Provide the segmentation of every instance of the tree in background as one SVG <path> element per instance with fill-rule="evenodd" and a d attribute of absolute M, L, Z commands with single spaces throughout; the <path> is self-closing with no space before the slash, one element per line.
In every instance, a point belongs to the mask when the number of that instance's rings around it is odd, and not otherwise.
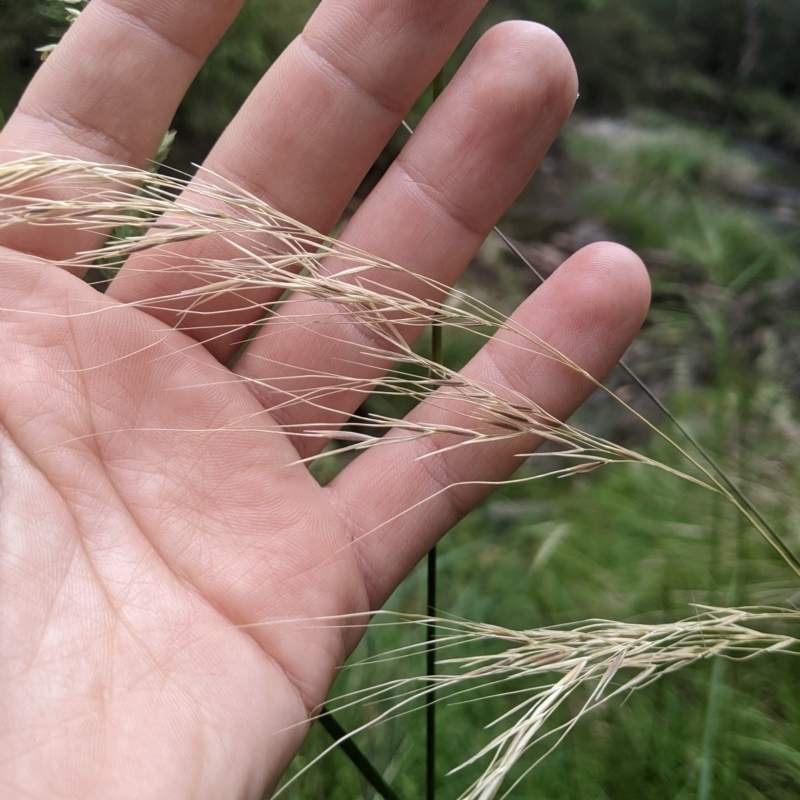
<path fill-rule="evenodd" d="M 526 16 L 552 26 L 565 40 L 575 58 L 581 80 L 581 108 L 589 112 L 618 113 L 634 105 L 655 106 L 716 125 L 744 127 L 750 135 L 800 154 L 800 0 L 574 0 L 499 0 L 494 4 L 496 16 Z"/>
<path fill-rule="evenodd" d="M 517 17 L 535 19 L 555 29 L 570 47 L 581 75 L 581 110 L 592 113 L 618 113 L 632 106 L 655 106 L 713 124 L 743 127 L 749 134 L 800 154 L 800 0 L 511 0 L 491 0 L 473 36 L 498 19 Z M 247 0 L 238 19 L 201 72 L 177 114 L 175 126 L 178 131 L 174 160 L 180 168 L 202 158 L 257 80 L 297 32 L 316 6 L 319 0 Z M 59 0 L 34 0 L 28 3 L 0 0 L 0 110 L 7 117 L 36 67 L 38 46 L 54 41 L 64 28 L 65 4 Z M 454 60 L 464 56 L 463 47 Z"/>

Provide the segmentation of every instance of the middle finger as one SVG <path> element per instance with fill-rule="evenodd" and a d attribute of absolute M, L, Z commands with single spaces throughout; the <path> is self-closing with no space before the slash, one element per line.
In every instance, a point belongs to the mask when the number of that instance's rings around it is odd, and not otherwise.
<path fill-rule="evenodd" d="M 307 27 L 267 73 L 210 154 L 204 165 L 210 172 L 243 187 L 282 212 L 321 232 L 330 230 L 373 162 L 410 108 L 461 39 L 487 0 L 323 0 Z M 169 324 L 183 328 L 205 344 L 220 361 L 226 362 L 247 335 L 247 326 L 263 314 L 261 307 L 278 298 L 268 291 L 255 296 L 227 295 L 205 304 L 201 314 L 185 313 L 191 301 L 163 303 L 150 312 Z M 109 294 L 124 303 L 171 296 L 200 285 L 200 279 L 174 269 L 163 271 L 157 259 L 131 258 L 109 289 Z M 225 259 L 229 246 L 215 239 L 185 244 L 178 254 L 189 266 L 196 257 Z"/>
<path fill-rule="evenodd" d="M 342 242 L 404 267 L 408 272 L 385 270 L 371 279 L 372 287 L 384 289 L 392 296 L 421 296 L 425 301 L 437 300 L 434 290 L 414 276 L 429 278 L 448 286 L 453 284 L 498 219 L 523 188 L 568 117 L 577 95 L 576 76 L 570 55 L 558 36 L 540 25 L 519 22 L 497 25 L 481 39 L 445 92 L 374 191 L 352 219 L 341 236 Z M 234 370 L 247 379 L 264 406 L 276 421 L 299 433 L 293 444 L 303 456 L 312 455 L 322 447 L 321 439 L 303 437 L 303 427 L 311 424 L 329 430 L 345 422 L 363 400 L 366 386 L 387 371 L 387 358 L 369 355 L 375 333 L 360 325 L 337 303 L 297 294 L 290 298 L 250 344 Z M 420 330 L 419 325 L 405 325 L 400 331 L 409 342 Z M 352 389 L 354 379 L 362 388 Z"/>

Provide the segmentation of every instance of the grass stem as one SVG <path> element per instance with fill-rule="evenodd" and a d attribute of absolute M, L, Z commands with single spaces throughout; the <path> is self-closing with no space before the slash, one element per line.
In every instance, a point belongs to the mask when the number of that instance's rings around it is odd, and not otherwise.
<path fill-rule="evenodd" d="M 339 748 L 348 758 L 377 793 L 386 800 L 401 800 L 396 793 L 353 741 L 349 734 L 324 706 L 319 719 L 321 724 L 334 740 Z"/>
<path fill-rule="evenodd" d="M 426 800 L 435 800 L 435 791 L 436 695 L 433 689 L 427 694 L 426 702 Z M 435 544 L 427 556 L 427 616 L 432 619 L 436 616 L 437 549 Z M 426 627 L 426 673 L 432 685 L 436 672 L 436 626 L 432 623 Z M 441 323 L 433 321 L 431 332 L 431 359 L 434 364 L 442 364 L 443 350 L 443 329 Z M 444 90 L 444 68 L 434 78 L 431 88 L 432 105 Z M 434 367 L 430 369 L 429 378 L 433 381 L 438 378 Z"/>

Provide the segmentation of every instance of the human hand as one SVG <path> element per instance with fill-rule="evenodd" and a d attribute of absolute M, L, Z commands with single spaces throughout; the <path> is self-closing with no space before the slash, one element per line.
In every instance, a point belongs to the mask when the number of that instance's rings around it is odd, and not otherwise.
<path fill-rule="evenodd" d="M 145 256 L 128 265 L 103 297 L 54 263 L 98 242 L 91 233 L 17 226 L 0 231 L 0 744 L 0 793 L 4 797 L 79 798 L 256 798 L 277 783 L 360 631 L 335 625 L 257 625 L 260 621 L 328 618 L 376 609 L 437 540 L 484 496 L 481 489 L 460 487 L 421 504 L 440 489 L 463 480 L 501 480 L 517 466 L 520 442 L 494 442 L 476 454 L 457 449 L 419 460 L 432 441 L 408 442 L 364 453 L 323 489 L 297 461 L 320 445 L 274 432 L 277 425 L 342 422 L 362 397 L 340 391 L 330 416 L 307 404 L 267 414 L 276 402 L 273 386 L 299 369 L 314 371 L 357 360 L 363 330 L 342 320 L 337 336 L 323 338 L 297 321 L 325 309 L 318 300 L 294 296 L 257 336 L 225 381 L 220 375 L 269 297 L 222 296 L 201 315 L 175 307 L 138 308 L 147 298 L 175 294 L 193 284 L 188 273 L 165 272 Z M 485 0 L 324 0 L 304 33 L 269 71 L 207 159 L 206 166 L 317 230 L 329 230 L 381 148 L 471 24 Z M 557 36 L 531 23 L 507 23 L 486 34 L 383 179 L 345 228 L 344 241 L 450 285 L 531 175 L 570 112 L 578 88 L 571 59 Z M 94 0 L 41 70 L 0 136 L 2 160 L 30 150 L 143 167 L 153 155 L 189 82 L 240 6 L 239 2 L 198 3 L 193 0 Z M 650 291 L 642 262 L 621 247 L 601 245 L 576 253 L 513 317 L 601 379 L 612 368 L 643 321 Z M 566 419 L 593 387 L 556 363 L 494 341 L 464 371 L 532 396 L 553 414 Z M 429 404 L 413 414 L 447 420 L 447 409 Z M 85 315 L 87 304 L 114 312 Z M 373 376 L 376 365 L 351 366 Z M 198 252 L 185 245 L 187 264 Z"/>

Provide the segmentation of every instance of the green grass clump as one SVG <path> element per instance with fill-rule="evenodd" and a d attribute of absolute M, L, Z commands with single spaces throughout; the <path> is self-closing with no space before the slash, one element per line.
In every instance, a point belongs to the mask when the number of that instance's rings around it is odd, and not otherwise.
<path fill-rule="evenodd" d="M 797 274 L 800 263 L 799 238 L 772 221 L 766 213 L 736 200 L 754 184 L 761 184 L 769 178 L 768 169 L 733 146 L 720 134 L 647 115 L 643 124 L 630 121 L 599 121 L 579 123 L 566 139 L 569 153 L 590 172 L 594 180 L 581 192 L 583 212 L 605 222 L 625 243 L 640 251 L 662 250 L 691 265 L 712 284 L 735 293 L 758 281 L 788 277 Z"/>

